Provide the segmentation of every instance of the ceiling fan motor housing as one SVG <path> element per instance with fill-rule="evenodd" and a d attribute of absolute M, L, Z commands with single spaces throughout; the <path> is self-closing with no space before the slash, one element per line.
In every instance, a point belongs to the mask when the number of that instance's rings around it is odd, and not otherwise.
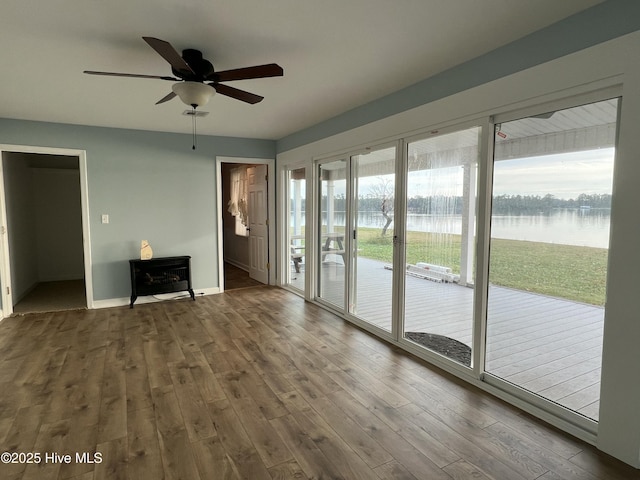
<path fill-rule="evenodd" d="M 206 80 L 210 75 L 214 73 L 214 68 L 211 62 L 203 58 L 201 51 L 194 49 L 186 49 L 182 51 L 182 57 L 191 68 L 195 74 L 195 75 L 190 72 L 182 71 L 172 67 L 173 74 L 185 80 L 202 82 Z"/>

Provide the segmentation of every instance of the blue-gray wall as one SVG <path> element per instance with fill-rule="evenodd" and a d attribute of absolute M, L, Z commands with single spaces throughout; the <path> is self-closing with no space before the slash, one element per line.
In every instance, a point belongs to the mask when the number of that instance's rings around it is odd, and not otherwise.
<path fill-rule="evenodd" d="M 0 144 L 64 148 L 86 151 L 94 300 L 128 297 L 130 293 L 128 259 L 139 257 L 140 240 L 149 240 L 156 256 L 191 255 L 194 288 L 218 288 L 218 254 L 215 156 L 275 158 L 275 142 L 264 140 L 199 136 L 197 150 L 192 151 L 190 135 L 68 125 L 5 119 L 0 119 Z M 102 213 L 110 214 L 110 224 L 101 224 Z"/>

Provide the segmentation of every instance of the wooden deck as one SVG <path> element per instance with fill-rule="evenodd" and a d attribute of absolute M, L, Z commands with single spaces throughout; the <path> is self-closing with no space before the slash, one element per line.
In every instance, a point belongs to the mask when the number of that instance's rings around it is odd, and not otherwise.
<path fill-rule="evenodd" d="M 486 371 L 593 419 L 598 420 L 600 386 L 600 375 L 604 312 L 603 308 L 507 288 L 492 286 L 489 293 Z M 472 321 L 473 289 L 455 284 L 442 283 L 406 276 L 405 331 L 433 333 L 449 337 L 471 346 L 472 338 Z M 383 329 L 391 331 L 391 283 L 392 271 L 385 269 L 381 262 L 358 258 L 358 283 L 355 312 L 362 319 Z M 344 289 L 344 266 L 337 262 L 323 265 L 324 298 L 341 305 Z"/>

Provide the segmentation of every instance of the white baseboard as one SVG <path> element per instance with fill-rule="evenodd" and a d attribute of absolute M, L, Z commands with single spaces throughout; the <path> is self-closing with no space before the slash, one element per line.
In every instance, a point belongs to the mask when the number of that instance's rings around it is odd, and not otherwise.
<path fill-rule="evenodd" d="M 185 291 L 183 292 L 176 292 L 163 294 L 143 296 L 139 296 L 136 300 L 135 304 L 151 303 L 187 297 L 190 295 Z M 97 309 L 117 307 L 128 305 L 130 304 L 130 297 L 124 297 L 120 298 L 117 298 L 101 300 L 94 300 L 93 305 L 88 308 Z M 210 287 L 212 288 L 194 289 L 196 297 L 204 295 L 220 294 L 220 287 Z"/>

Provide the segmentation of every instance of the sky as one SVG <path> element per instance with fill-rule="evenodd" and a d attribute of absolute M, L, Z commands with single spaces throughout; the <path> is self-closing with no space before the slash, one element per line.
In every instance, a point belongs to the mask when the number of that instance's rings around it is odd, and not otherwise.
<path fill-rule="evenodd" d="M 519 159 L 498 161 L 494 166 L 493 195 L 542 195 L 551 194 L 560 199 L 576 198 L 581 194 L 610 194 L 612 189 L 614 148 L 523 158 Z M 408 186 L 408 196 L 446 195 L 461 196 L 463 186 L 462 167 L 450 167 L 431 171 L 425 170 L 410 172 Z M 380 177 L 371 177 L 366 179 L 361 179 L 361 192 L 366 194 L 366 186 L 380 183 Z"/>
<path fill-rule="evenodd" d="M 580 193 L 591 194 L 610 194 L 612 190 L 614 148 L 596 150 L 501 161 L 495 163 L 494 170 L 494 195 L 544 195 L 551 194 L 558 198 L 565 199 L 576 198 Z"/>

